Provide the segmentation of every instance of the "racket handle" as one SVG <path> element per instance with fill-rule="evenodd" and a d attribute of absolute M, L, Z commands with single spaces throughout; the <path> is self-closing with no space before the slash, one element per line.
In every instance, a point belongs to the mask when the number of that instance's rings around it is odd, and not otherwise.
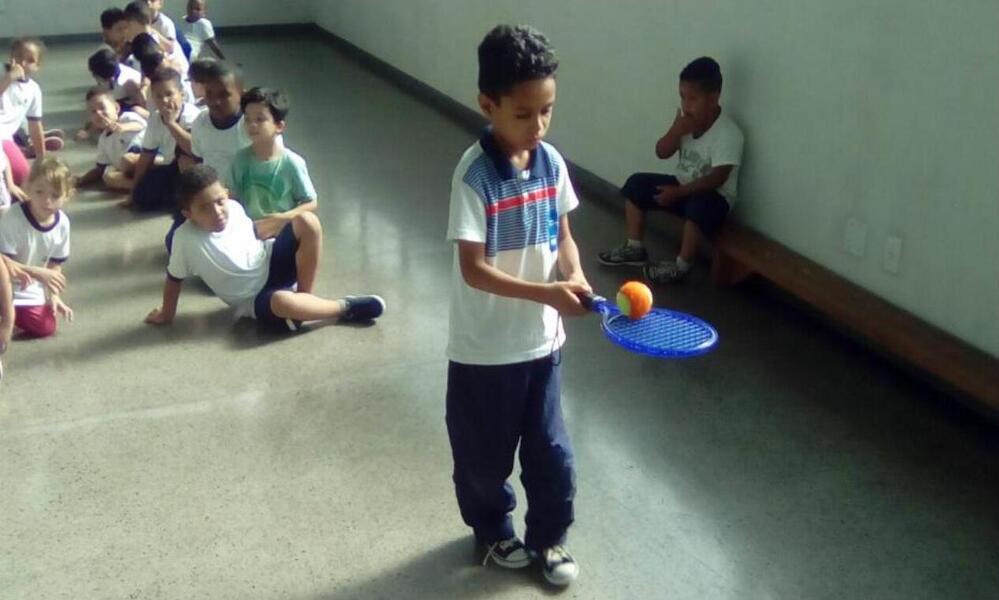
<path fill-rule="evenodd" d="M 591 292 L 585 293 L 578 294 L 581 304 L 588 310 L 596 312 L 600 312 L 598 307 L 602 304 L 606 302 L 606 298 L 595 294 Z"/>

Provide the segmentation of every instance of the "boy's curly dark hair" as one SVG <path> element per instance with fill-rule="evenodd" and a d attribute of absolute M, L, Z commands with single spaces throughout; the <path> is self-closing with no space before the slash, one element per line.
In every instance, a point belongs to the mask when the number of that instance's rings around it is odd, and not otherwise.
<path fill-rule="evenodd" d="M 553 77 L 558 69 L 559 64 L 547 37 L 532 27 L 524 25 L 512 26 L 499 24 L 487 34 L 478 47 L 479 70 L 478 83 L 480 92 L 496 101 L 502 96 L 508 94 L 516 84 L 527 81 Z"/>
<path fill-rule="evenodd" d="M 182 210 L 188 210 L 194 198 L 201 192 L 219 181 L 218 175 L 215 169 L 210 166 L 204 164 L 200 164 L 180 173 L 177 182 L 177 199 L 178 207 Z"/>
<path fill-rule="evenodd" d="M 716 61 L 709 57 L 700 57 L 689 63 L 680 73 L 680 81 L 691 82 L 697 84 L 705 93 L 721 92 L 723 82 L 720 67 Z"/>

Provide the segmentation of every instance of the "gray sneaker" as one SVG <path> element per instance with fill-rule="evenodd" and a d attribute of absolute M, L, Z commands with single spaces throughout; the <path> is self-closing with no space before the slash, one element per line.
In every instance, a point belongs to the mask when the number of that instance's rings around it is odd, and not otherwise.
<path fill-rule="evenodd" d="M 634 247 L 625 243 L 622 246 L 603 251 L 598 254 L 598 261 L 602 264 L 608 266 L 620 266 L 624 265 L 635 266 L 642 266 L 647 262 L 648 258 L 647 252 L 644 247 Z"/>
<path fill-rule="evenodd" d="M 691 269 L 683 270 L 677 265 L 675 261 L 664 261 L 657 263 L 651 263 L 646 265 L 643 270 L 643 274 L 647 280 L 655 284 L 667 284 L 678 283 L 687 277 Z"/>

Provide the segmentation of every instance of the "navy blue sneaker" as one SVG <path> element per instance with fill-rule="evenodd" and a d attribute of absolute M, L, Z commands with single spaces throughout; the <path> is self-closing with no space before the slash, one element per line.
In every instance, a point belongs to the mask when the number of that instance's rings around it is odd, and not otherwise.
<path fill-rule="evenodd" d="M 379 317 L 384 313 L 386 306 L 385 300 L 376 295 L 366 295 L 364 296 L 345 296 L 343 300 L 346 306 L 344 313 L 341 315 L 340 320 L 346 322 L 360 322 L 371 321 Z"/>

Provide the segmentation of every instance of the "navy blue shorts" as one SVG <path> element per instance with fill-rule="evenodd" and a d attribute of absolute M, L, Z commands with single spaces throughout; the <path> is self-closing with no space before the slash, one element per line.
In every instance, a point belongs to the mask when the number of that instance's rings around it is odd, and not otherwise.
<path fill-rule="evenodd" d="M 175 209 L 177 205 L 176 194 L 176 186 L 180 172 L 176 161 L 163 165 L 154 165 L 149 168 L 143 178 L 133 189 L 132 196 L 135 208 L 141 211 L 166 210 Z"/>
<path fill-rule="evenodd" d="M 695 223 L 705 235 L 711 235 L 717 231 L 725 221 L 730 209 L 728 202 L 721 194 L 714 190 L 680 198 L 667 207 L 660 205 L 653 197 L 658 193 L 657 188 L 664 185 L 680 185 L 675 176 L 652 173 L 637 173 L 630 176 L 621 191 L 622 195 L 643 211 L 664 210 Z"/>
<path fill-rule="evenodd" d="M 270 262 L 268 279 L 263 288 L 254 299 L 254 310 L 258 323 L 265 327 L 286 331 L 290 329 L 288 320 L 274 315 L 271 309 L 271 298 L 275 292 L 293 288 L 297 282 L 297 268 L 296 255 L 298 248 L 298 241 L 294 234 L 293 225 L 289 223 L 280 232 L 273 244 Z"/>

